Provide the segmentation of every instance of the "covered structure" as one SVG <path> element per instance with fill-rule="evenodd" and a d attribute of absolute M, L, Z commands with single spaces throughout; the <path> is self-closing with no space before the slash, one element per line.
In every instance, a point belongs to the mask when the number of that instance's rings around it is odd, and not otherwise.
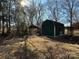
<path fill-rule="evenodd" d="M 64 24 L 61 24 L 61 23 L 50 20 L 47 20 L 43 22 L 42 27 L 42 35 L 52 36 L 56 36 L 64 34 Z"/>
<path fill-rule="evenodd" d="M 39 35 L 39 28 L 37 26 L 33 25 L 29 26 L 29 34 L 34 35 Z"/>

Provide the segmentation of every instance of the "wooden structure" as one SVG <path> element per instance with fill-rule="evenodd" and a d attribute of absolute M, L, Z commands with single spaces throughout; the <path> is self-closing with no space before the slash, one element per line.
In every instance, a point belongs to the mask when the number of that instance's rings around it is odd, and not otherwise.
<path fill-rule="evenodd" d="M 30 26 L 29 27 L 29 34 L 32 35 L 38 35 L 39 34 L 38 31 L 39 33 L 39 28 L 37 26 L 33 25 L 32 25 Z"/>
<path fill-rule="evenodd" d="M 64 24 L 61 24 L 61 23 L 50 20 L 47 20 L 43 22 L 42 27 L 42 35 L 52 36 L 56 36 L 64 34 Z"/>
<path fill-rule="evenodd" d="M 79 22 L 75 23 L 73 23 L 71 28 L 70 26 L 65 27 L 65 33 L 66 35 L 70 35 L 79 36 Z M 72 31 L 72 32 L 71 33 L 71 31 Z"/>
<path fill-rule="evenodd" d="M 66 26 L 68 27 L 65 27 L 65 34 L 68 35 L 73 35 L 73 32 L 74 28 L 69 26 L 70 27 Z M 72 30 L 72 34 L 71 32 Z"/>

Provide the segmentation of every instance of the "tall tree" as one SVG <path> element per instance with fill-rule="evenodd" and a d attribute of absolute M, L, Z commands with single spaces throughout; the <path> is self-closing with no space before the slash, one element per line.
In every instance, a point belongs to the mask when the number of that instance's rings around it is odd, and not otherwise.
<path fill-rule="evenodd" d="M 57 0 L 47 0 L 47 4 L 49 12 L 50 12 L 49 17 L 53 20 L 57 22 L 59 19 L 59 3 L 58 5 L 59 1 Z"/>
<path fill-rule="evenodd" d="M 73 14 L 75 10 L 76 7 L 77 9 L 77 5 L 76 5 L 78 2 L 78 0 L 63 0 L 63 4 L 62 7 L 63 5 L 62 9 L 63 7 L 65 11 L 66 9 L 66 13 L 68 16 L 67 17 L 68 19 L 66 20 L 70 22 L 70 28 L 71 26 L 72 28 L 73 21 L 74 17 L 73 19 L 74 15 L 75 14 Z M 73 33 L 73 31 L 71 27 L 70 34 L 72 35 Z"/>
<path fill-rule="evenodd" d="M 37 3 L 37 0 L 32 0 L 28 3 L 30 3 L 29 6 L 26 6 L 25 9 L 26 16 L 30 25 L 38 25 L 38 27 L 41 22 L 42 22 L 44 13 L 44 6 L 41 1 L 42 0 L 39 0 Z"/>
<path fill-rule="evenodd" d="M 39 0 L 38 4 L 37 5 L 36 10 L 37 12 L 35 17 L 36 19 L 36 25 L 39 26 L 42 24 L 43 19 L 45 12 L 45 8 L 44 4 L 42 4 L 41 0 Z"/>
<path fill-rule="evenodd" d="M 2 9 L 1 8 L 2 15 L 1 16 L 2 26 L 1 30 L 2 28 L 2 34 L 4 34 L 4 31 L 5 27 L 4 29 L 5 25 L 4 27 L 5 22 L 5 18 L 6 14 L 5 15 L 6 3 L 5 5 L 6 1 L 2 0 L 0 2 Z"/>
<path fill-rule="evenodd" d="M 24 0 L 16 0 L 15 7 L 15 14 L 14 12 L 15 16 L 14 15 L 15 19 L 16 20 L 14 20 L 16 28 L 17 28 L 17 33 L 18 33 L 22 32 L 20 31 L 23 30 L 23 29 L 26 25 L 26 29 L 27 28 L 26 24 L 27 26 L 26 21 L 26 14 L 24 8 L 25 6 L 20 3 Z"/>

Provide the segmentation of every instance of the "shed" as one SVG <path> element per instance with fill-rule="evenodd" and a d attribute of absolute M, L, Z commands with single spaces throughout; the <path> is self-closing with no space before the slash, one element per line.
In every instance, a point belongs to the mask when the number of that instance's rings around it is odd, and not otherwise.
<path fill-rule="evenodd" d="M 52 36 L 56 36 L 64 34 L 64 24 L 50 20 L 47 20 L 43 22 L 42 27 L 42 35 Z"/>
<path fill-rule="evenodd" d="M 33 25 L 32 25 L 30 26 L 29 27 L 29 34 L 34 35 L 38 35 L 39 34 L 38 31 L 39 33 L 39 28 L 37 26 Z"/>
<path fill-rule="evenodd" d="M 73 33 L 74 27 L 66 26 L 65 29 L 65 34 L 68 35 L 72 35 L 71 30 Z"/>

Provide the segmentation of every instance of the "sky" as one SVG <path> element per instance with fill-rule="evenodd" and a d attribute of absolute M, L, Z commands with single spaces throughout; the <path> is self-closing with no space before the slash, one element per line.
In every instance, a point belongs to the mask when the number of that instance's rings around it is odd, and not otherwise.
<path fill-rule="evenodd" d="M 23 6 L 28 6 L 29 4 L 28 0 L 22 0 L 21 3 L 22 6 L 25 7 Z"/>
<path fill-rule="evenodd" d="M 29 5 L 29 2 L 27 2 L 31 0 L 22 0 L 21 3 L 22 6 Z M 45 3 L 47 1 L 45 0 L 41 0 L 42 3 Z M 39 1 L 37 0 L 36 0 L 37 2 Z"/>
<path fill-rule="evenodd" d="M 69 26 L 70 24 L 68 22 L 67 23 L 65 18 L 62 14 L 61 18 L 62 17 L 60 21 L 58 21 L 62 23 L 66 26 Z M 29 6 L 30 2 L 29 4 L 28 0 L 22 0 L 21 3 L 21 4 L 24 8 L 24 6 Z M 48 18 L 48 15 L 46 14 L 45 13 L 44 20 Z M 45 3 L 47 1 L 45 0 L 41 0 L 42 3 Z M 36 0 L 37 2 L 38 4 L 38 0 Z"/>

